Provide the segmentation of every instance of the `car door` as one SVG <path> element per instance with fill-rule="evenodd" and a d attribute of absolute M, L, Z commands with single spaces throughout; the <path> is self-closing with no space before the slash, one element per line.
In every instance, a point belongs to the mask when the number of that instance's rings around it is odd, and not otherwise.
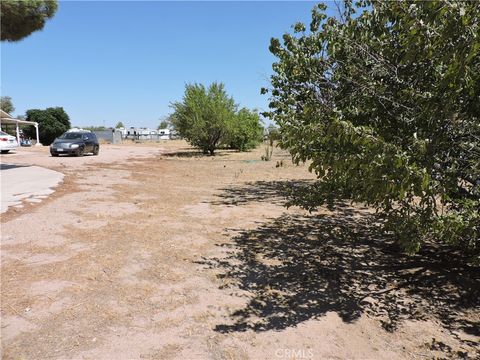
<path fill-rule="evenodd" d="M 90 134 L 84 134 L 83 136 L 83 140 L 85 144 L 85 152 L 92 152 L 93 150 L 94 143 L 93 140 L 93 136 Z"/>
<path fill-rule="evenodd" d="M 90 134 L 92 138 L 92 144 L 94 150 L 95 148 L 95 147 L 99 145 L 98 139 L 97 138 L 95 134 L 93 133 L 91 134 Z"/>

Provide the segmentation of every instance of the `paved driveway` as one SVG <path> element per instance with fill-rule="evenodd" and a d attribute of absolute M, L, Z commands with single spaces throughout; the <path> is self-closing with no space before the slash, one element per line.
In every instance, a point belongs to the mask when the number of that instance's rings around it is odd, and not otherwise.
<path fill-rule="evenodd" d="M 81 157 L 50 157 L 49 146 L 24 148 L 18 148 L 6 154 L 0 155 L 1 165 L 0 175 L 1 187 L 1 213 L 6 212 L 10 207 L 21 206 L 21 201 L 38 202 L 54 192 L 54 188 L 61 182 L 65 174 L 74 171 L 82 171 L 86 166 L 95 165 L 100 167 L 105 164 L 121 161 L 127 162 L 132 158 L 150 157 L 160 153 L 162 149 L 157 143 L 152 146 L 140 144 L 126 144 L 124 145 L 102 145 L 99 156 L 90 155 Z"/>
<path fill-rule="evenodd" d="M 53 188 L 61 182 L 64 176 L 62 173 L 52 170 L 36 166 L 21 165 L 8 163 L 0 163 L 0 170 L 1 192 L 1 213 L 6 212 L 11 206 L 21 206 L 21 202 L 24 200 L 31 202 L 39 202 L 53 192 Z"/>

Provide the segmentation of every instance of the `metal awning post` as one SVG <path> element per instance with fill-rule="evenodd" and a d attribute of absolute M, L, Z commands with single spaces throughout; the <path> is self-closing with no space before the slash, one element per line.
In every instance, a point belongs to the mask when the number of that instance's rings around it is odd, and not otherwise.
<path fill-rule="evenodd" d="M 20 140 L 19 125 L 17 121 L 16 124 L 16 134 L 17 142 L 20 146 Z"/>
<path fill-rule="evenodd" d="M 36 131 L 36 142 L 35 146 L 42 146 L 42 145 L 39 140 L 39 136 L 38 123 L 35 122 L 34 124 Z"/>

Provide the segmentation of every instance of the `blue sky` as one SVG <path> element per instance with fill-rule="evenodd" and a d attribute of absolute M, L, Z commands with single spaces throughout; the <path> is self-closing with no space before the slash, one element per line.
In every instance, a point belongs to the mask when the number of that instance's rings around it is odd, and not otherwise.
<path fill-rule="evenodd" d="M 297 21 L 309 22 L 311 9 L 316 2 L 172 2 L 150 1 L 139 2 L 121 1 L 90 2 L 84 1 L 61 1 L 55 17 L 47 23 L 43 31 L 36 32 L 18 43 L 1 43 L 1 94 L 12 97 L 16 109 L 14 115 L 22 115 L 28 109 L 62 106 L 70 116 L 72 125 L 98 125 L 113 126 L 120 120 L 127 126 L 157 127 L 160 118 L 170 113 L 169 102 L 181 100 L 186 83 L 196 82 L 208 84 L 214 81 L 224 82 L 227 90 L 241 106 L 263 110 L 268 108 L 268 98 L 259 93 L 261 87 L 267 85 L 274 57 L 268 51 L 270 37 L 281 37 Z"/>

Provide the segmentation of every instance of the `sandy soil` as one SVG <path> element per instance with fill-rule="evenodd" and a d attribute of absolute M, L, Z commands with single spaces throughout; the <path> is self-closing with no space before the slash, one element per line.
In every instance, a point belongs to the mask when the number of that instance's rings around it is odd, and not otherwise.
<path fill-rule="evenodd" d="M 260 161 L 264 148 L 248 153 L 220 152 L 216 157 L 203 157 L 179 141 L 158 144 L 103 146 L 100 157 L 51 158 L 44 147 L 14 153 L 7 161 L 35 164 L 65 173 L 65 181 L 48 200 L 6 213 L 2 218 L 1 241 L 2 359 L 369 359 L 478 358 L 480 333 L 479 270 L 464 265 L 464 261 L 449 249 L 425 249 L 416 257 L 399 256 L 394 244 L 378 232 L 375 217 L 367 208 L 342 206 L 333 212 L 323 209 L 311 214 L 296 208 L 285 208 L 285 192 L 312 179 L 305 166 L 293 166 L 286 154 L 277 149 L 271 162 Z"/>

